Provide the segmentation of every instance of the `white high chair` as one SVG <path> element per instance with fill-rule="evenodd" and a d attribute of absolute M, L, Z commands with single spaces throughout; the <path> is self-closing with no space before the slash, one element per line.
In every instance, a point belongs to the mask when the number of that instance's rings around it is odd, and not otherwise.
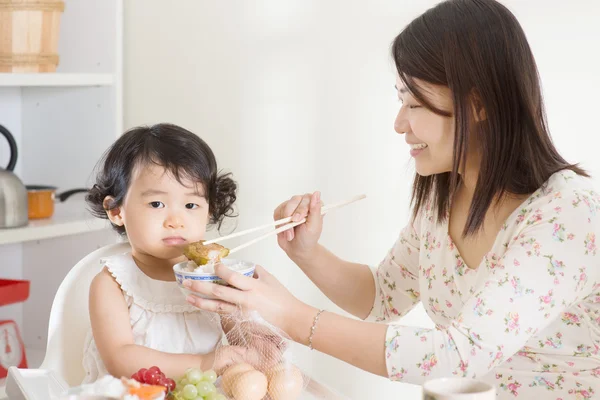
<path fill-rule="evenodd" d="M 70 387 L 80 385 L 84 378 L 83 362 L 83 346 L 90 324 L 88 305 L 89 289 L 92 279 L 103 269 L 99 261 L 101 258 L 126 252 L 130 250 L 130 244 L 125 242 L 105 246 L 89 254 L 77 263 L 69 272 L 59 287 L 52 305 L 49 322 L 47 348 L 44 360 L 37 371 L 45 371 L 46 377 L 50 370 L 53 376 L 46 378 L 52 380 L 59 380 L 55 384 L 62 385 L 66 384 Z M 26 383 L 28 371 L 34 371 L 10 367 L 7 379 L 6 393 L 10 399 L 31 399 L 44 398 L 36 395 Z M 37 380 L 38 384 L 40 376 L 38 372 Z"/>

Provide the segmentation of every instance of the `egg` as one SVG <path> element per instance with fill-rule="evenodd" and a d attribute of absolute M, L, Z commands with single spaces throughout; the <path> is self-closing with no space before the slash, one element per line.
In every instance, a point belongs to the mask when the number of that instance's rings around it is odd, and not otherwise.
<path fill-rule="evenodd" d="M 222 388 L 225 393 L 230 396 L 231 395 L 232 385 L 237 375 L 245 372 L 254 370 L 251 364 L 244 363 L 239 363 L 241 364 L 236 364 L 228 368 L 224 373 L 221 380 L 222 384 Z"/>
<path fill-rule="evenodd" d="M 266 395 L 268 387 L 268 382 L 266 377 L 262 372 L 255 370 L 250 370 L 236 375 L 232 383 L 232 394 L 235 400 L 261 400 Z"/>
<path fill-rule="evenodd" d="M 269 379 L 268 392 L 272 400 L 293 400 L 298 399 L 303 389 L 304 383 L 303 376 L 299 369 L 292 365 L 280 365 L 269 371 Z"/>

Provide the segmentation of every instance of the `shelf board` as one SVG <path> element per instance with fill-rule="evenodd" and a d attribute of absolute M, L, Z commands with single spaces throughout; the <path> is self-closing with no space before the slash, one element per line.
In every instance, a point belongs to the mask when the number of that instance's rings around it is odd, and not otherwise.
<path fill-rule="evenodd" d="M 28 225 L 24 227 L 7 229 L 0 229 L 0 245 L 53 238 L 90 232 L 97 231 L 109 228 L 109 224 L 106 220 L 102 220 L 88 216 L 55 216 L 49 219 L 30 221 Z"/>
<path fill-rule="evenodd" d="M 71 73 L 0 73 L 0 87 L 74 87 L 97 86 L 110 86 L 114 84 L 114 76 L 111 74 L 72 73 Z"/>

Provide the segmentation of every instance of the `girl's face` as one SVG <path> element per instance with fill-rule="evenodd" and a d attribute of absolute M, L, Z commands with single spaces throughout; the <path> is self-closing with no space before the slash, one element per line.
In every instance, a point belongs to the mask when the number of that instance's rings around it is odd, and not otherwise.
<path fill-rule="evenodd" d="M 182 179 L 181 183 L 161 166 L 153 164 L 149 164 L 134 168 L 131 185 L 121 207 L 117 210 L 111 211 L 109 217 L 112 222 L 118 225 L 124 225 L 133 251 L 165 260 L 175 259 L 181 257 L 183 246 L 188 243 L 198 241 L 204 238 L 209 212 L 209 206 L 201 185 L 195 183 L 188 179 Z"/>
<path fill-rule="evenodd" d="M 453 146 L 454 138 L 454 118 L 439 115 L 421 105 L 407 90 L 398 76 L 395 83 L 398 91 L 398 97 L 402 104 L 395 121 L 394 127 L 396 132 L 400 134 L 405 134 L 405 139 L 410 148 L 411 157 L 414 157 L 416 170 L 419 175 L 424 176 L 452 171 Z M 442 110 L 452 112 L 453 110 L 450 88 L 430 84 L 419 80 L 415 80 L 422 92 L 433 105 Z"/>

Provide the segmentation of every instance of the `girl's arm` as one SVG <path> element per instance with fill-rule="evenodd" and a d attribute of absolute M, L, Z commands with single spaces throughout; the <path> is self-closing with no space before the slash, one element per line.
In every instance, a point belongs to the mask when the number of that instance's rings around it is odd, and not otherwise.
<path fill-rule="evenodd" d="M 89 305 L 92 330 L 99 353 L 109 373 L 116 377 L 124 376 L 129 377 L 140 369 L 156 365 L 169 377 L 176 377 L 183 376 L 187 368 L 199 368 L 203 371 L 213 368 L 218 371 L 235 360 L 243 360 L 243 350 L 232 347 L 219 349 L 219 360 L 215 365 L 215 352 L 203 355 L 191 354 L 174 354 L 157 351 L 134 343 L 129 317 L 129 311 L 121 290 L 109 271 L 105 268 L 93 280 L 90 289 Z"/>

